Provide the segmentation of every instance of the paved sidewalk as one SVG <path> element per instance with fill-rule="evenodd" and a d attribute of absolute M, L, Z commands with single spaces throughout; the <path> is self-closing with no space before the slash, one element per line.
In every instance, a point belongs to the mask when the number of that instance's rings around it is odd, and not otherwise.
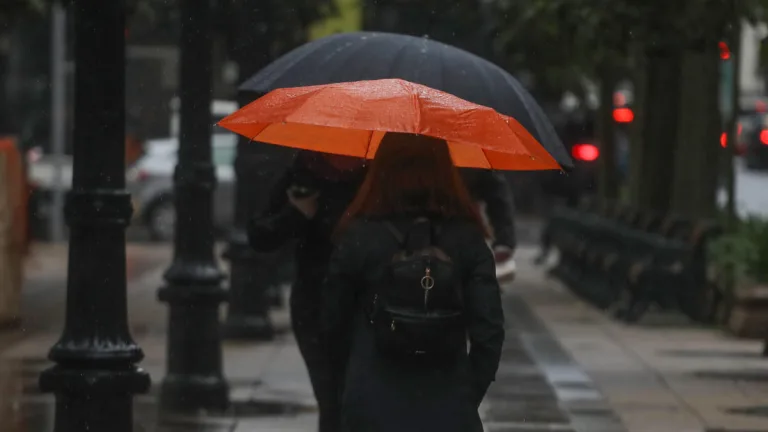
<path fill-rule="evenodd" d="M 631 328 L 616 323 L 574 297 L 557 283 L 545 278 L 543 271 L 530 265 L 536 249 L 523 247 L 518 253 L 518 279 L 505 288 L 504 303 L 509 332 L 498 377 L 481 409 L 488 432 L 522 432 L 545 431 L 578 432 L 704 432 L 725 431 L 768 432 L 768 417 L 732 413 L 728 409 L 751 409 L 768 415 L 768 361 L 759 357 L 761 342 L 737 341 L 717 330 L 700 328 L 678 320 L 661 319 Z M 164 373 L 167 309 L 156 300 L 156 291 L 162 282 L 162 274 L 171 256 L 169 248 L 141 245 L 130 250 L 138 263 L 128 285 L 129 314 L 132 333 L 147 355 L 142 364 L 151 374 L 154 386 L 150 394 L 136 397 L 136 431 L 177 432 L 189 430 L 213 432 L 308 432 L 316 430 L 315 406 L 304 365 L 289 331 L 272 344 L 224 343 L 224 371 L 230 383 L 236 415 L 194 419 L 157 419 L 157 386 Z M 4 349 L 0 344 L 0 432 L 50 432 L 53 412 L 50 395 L 41 395 L 36 388 L 38 372 L 48 365 L 44 355 L 59 335 L 63 306 L 63 281 L 52 270 L 49 278 L 53 288 L 40 285 L 25 291 L 27 331 Z M 272 313 L 277 326 L 287 329 L 289 321 L 285 309 Z"/>
<path fill-rule="evenodd" d="M 230 385 L 234 410 L 260 416 L 240 420 L 230 415 L 218 417 L 158 419 L 157 406 L 157 391 L 165 370 L 167 307 L 156 300 L 156 291 L 162 284 L 162 275 L 171 258 L 170 248 L 163 246 L 141 246 L 129 246 L 129 255 L 140 255 L 142 264 L 146 261 L 156 263 L 137 273 L 127 284 L 130 327 L 135 340 L 143 349 L 146 358 L 140 363 L 151 375 L 153 386 L 149 394 L 136 397 L 136 431 L 178 432 L 189 430 L 212 432 L 255 431 L 312 431 L 316 426 L 316 409 L 305 368 L 292 335 L 289 331 L 289 318 L 286 310 L 278 310 L 272 314 L 275 325 L 284 332 L 273 342 L 263 344 L 230 342 L 224 344 L 224 371 Z M 29 287 L 25 287 L 25 323 L 9 346 L 0 346 L 0 432 L 50 432 L 53 413 L 52 396 L 37 391 L 37 377 L 39 372 L 50 365 L 46 358 L 47 351 L 59 337 L 63 316 L 64 300 L 63 263 L 54 256 L 61 256 L 60 245 L 38 255 L 37 264 L 46 274 L 35 274 Z M 47 274 L 58 274 L 50 287 L 45 285 Z"/>
<path fill-rule="evenodd" d="M 169 248 L 140 245 L 129 247 L 129 256 L 142 263 L 151 262 L 156 266 L 134 265 L 145 270 L 133 272 L 128 284 L 129 317 L 132 334 L 147 355 L 141 365 L 151 373 L 154 385 L 150 393 L 136 397 L 136 431 L 176 431 L 194 428 L 210 432 L 255 431 L 314 431 L 316 427 L 316 409 L 306 371 L 292 335 L 285 331 L 276 342 L 264 344 L 225 342 L 224 347 L 224 370 L 231 387 L 231 397 L 236 415 L 190 419 L 157 419 L 157 387 L 164 373 L 167 309 L 156 298 L 156 290 L 162 283 L 162 274 L 171 257 Z M 526 432 L 531 430 L 598 431 L 594 429 L 575 428 L 574 415 L 562 401 L 564 386 L 589 386 L 575 364 L 559 362 L 554 369 L 545 362 L 553 360 L 551 352 L 542 354 L 529 344 L 532 336 L 542 337 L 540 324 L 535 324 L 535 317 L 518 313 L 527 308 L 517 295 L 505 296 L 509 327 L 503 362 L 497 383 L 493 385 L 482 411 L 487 421 L 487 430 L 499 432 L 508 431 Z M 0 360 L 0 394 L 11 404 L 0 402 L 0 408 L 6 405 L 12 414 L 1 418 L 17 418 L 25 427 L 24 432 L 49 432 L 53 413 L 50 395 L 39 394 L 36 387 L 37 375 L 49 364 L 45 358 L 46 352 L 58 337 L 63 316 L 64 296 L 62 278 L 65 261 L 54 258 L 66 252 L 60 247 L 53 247 L 38 255 L 36 264 L 44 273 L 36 273 L 25 293 L 25 330 L 22 339 L 1 352 Z M 273 312 L 273 319 L 279 328 L 288 329 L 289 323 L 286 309 Z M 9 425 L 0 424 L 0 430 L 18 432 Z M 48 279 L 54 287 L 43 286 Z M 571 394 L 571 400 L 583 400 Z M 586 425 L 596 426 L 594 420 Z M 587 391 L 590 400 L 595 398 Z"/>
<path fill-rule="evenodd" d="M 768 359 L 761 358 L 762 341 L 737 340 L 718 329 L 696 325 L 675 314 L 653 313 L 639 325 L 627 326 L 612 320 L 603 313 L 578 299 L 557 282 L 546 278 L 541 270 L 526 264 L 534 256 L 520 255 L 523 270 L 513 288 L 591 378 L 630 432 L 768 432 Z"/>

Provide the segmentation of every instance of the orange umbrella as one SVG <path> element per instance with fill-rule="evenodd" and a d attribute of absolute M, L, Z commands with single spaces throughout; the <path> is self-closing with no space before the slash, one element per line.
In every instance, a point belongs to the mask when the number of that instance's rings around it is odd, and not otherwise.
<path fill-rule="evenodd" d="M 472 103 L 449 94 L 421 85 L 398 79 L 384 79 L 302 87 L 277 89 L 244 107 L 219 122 L 220 126 L 256 141 L 302 149 L 351 156 L 373 158 L 383 135 L 388 132 L 421 134 L 448 141 L 453 160 L 456 166 L 508 170 L 538 170 L 561 169 L 556 161 L 529 132 L 514 119 L 501 114 L 490 108 Z"/>

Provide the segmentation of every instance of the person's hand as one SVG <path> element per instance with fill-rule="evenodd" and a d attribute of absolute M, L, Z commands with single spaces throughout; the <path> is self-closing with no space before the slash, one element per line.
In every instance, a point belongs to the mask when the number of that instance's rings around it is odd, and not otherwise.
<path fill-rule="evenodd" d="M 515 278 L 516 270 L 516 264 L 514 258 L 514 250 L 504 245 L 497 245 L 493 247 L 494 257 L 496 265 L 496 277 L 501 281 L 509 282 Z"/>
<path fill-rule="evenodd" d="M 312 219 L 316 215 L 318 208 L 318 197 L 319 193 L 316 192 L 307 196 L 301 196 L 294 187 L 287 192 L 289 203 L 298 210 L 308 219 Z"/>

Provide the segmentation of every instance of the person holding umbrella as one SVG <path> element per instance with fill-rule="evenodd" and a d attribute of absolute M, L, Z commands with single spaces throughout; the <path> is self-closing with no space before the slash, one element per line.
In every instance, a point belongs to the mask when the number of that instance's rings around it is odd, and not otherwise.
<path fill-rule="evenodd" d="M 573 169 L 573 163 L 548 117 L 521 83 L 513 76 L 498 66 L 476 55 L 461 49 L 432 39 L 385 32 L 350 32 L 332 35 L 309 42 L 285 54 L 243 82 L 238 89 L 241 94 L 262 95 L 279 88 L 332 84 L 360 80 L 375 80 L 383 78 L 394 78 L 424 85 L 459 97 L 465 100 L 494 109 L 498 112 L 515 118 L 557 161 L 562 169 Z M 483 202 L 494 236 L 493 245 L 498 277 L 507 280 L 515 275 L 515 263 L 513 257 L 515 249 L 514 211 L 507 181 L 503 176 L 484 170 L 469 172 L 461 170 L 473 197 Z"/>
<path fill-rule="evenodd" d="M 338 246 L 330 261 L 325 289 L 327 334 L 337 336 L 329 340 L 332 363 L 341 384 L 342 431 L 420 431 L 431 430 L 465 432 L 483 430 L 477 410 L 498 368 L 504 336 L 504 320 L 493 256 L 486 244 L 485 225 L 453 163 L 445 140 L 419 135 L 389 133 L 384 136 L 364 183 L 338 227 Z M 471 348 L 467 354 L 467 337 Z"/>
<path fill-rule="evenodd" d="M 379 80 L 275 90 L 221 121 L 219 125 L 257 141 L 336 155 L 372 159 L 381 148 L 382 155 L 402 152 L 405 158 L 388 157 L 385 166 L 377 156 L 352 206 L 345 212 L 339 232 L 352 231 L 353 219 L 372 214 L 427 218 L 427 229 L 422 225 L 412 237 L 409 220 L 388 232 L 403 249 L 399 257 L 423 256 L 411 253 L 416 245 L 434 255 L 434 274 L 429 266 L 419 278 L 423 290 L 411 291 L 406 296 L 423 292 L 424 312 L 436 304 L 445 323 L 425 322 L 423 328 L 413 328 L 411 319 L 392 315 L 396 301 L 383 295 L 381 303 L 360 303 L 373 288 L 365 281 L 357 278 L 353 295 L 320 295 L 319 271 L 306 279 L 313 282 L 325 306 L 318 307 L 328 316 L 326 332 L 316 332 L 314 347 L 326 345 L 326 361 L 312 379 L 320 407 L 321 426 L 331 430 L 343 412 L 350 430 L 369 430 L 377 421 L 372 417 L 350 417 L 349 402 L 372 388 L 357 395 L 346 385 L 353 366 L 356 351 L 356 323 L 349 320 L 364 309 L 384 307 L 377 317 L 392 316 L 392 321 L 368 317 L 381 334 L 410 329 L 420 336 L 438 330 L 425 340 L 443 342 L 442 334 L 451 335 L 446 345 L 405 350 L 405 356 L 426 354 L 423 358 L 453 359 L 469 331 L 472 354 L 447 369 L 464 377 L 456 381 L 449 380 L 444 401 L 453 405 L 461 416 L 451 430 L 475 430 L 480 423 L 475 410 L 495 372 L 503 336 L 501 310 L 492 254 L 485 244 L 481 219 L 451 161 L 459 166 L 489 169 L 559 169 L 557 161 L 514 119 L 431 88 L 400 80 Z M 319 188 L 310 186 L 294 179 L 281 199 L 292 204 L 279 211 L 283 221 L 329 221 L 329 206 L 338 209 L 338 200 L 331 205 Z M 274 234 L 299 234 L 299 251 L 308 248 L 310 241 L 324 241 L 329 230 L 305 229 L 314 223 L 283 224 L 273 220 L 252 222 L 251 235 L 254 244 Z M 337 273 L 339 266 L 327 262 L 330 251 L 313 255 L 320 261 L 331 291 L 338 291 L 343 284 Z M 463 227 L 447 235 L 448 245 L 431 242 L 441 237 L 442 225 Z M 355 239 L 373 246 L 387 244 L 377 237 Z M 395 405 L 390 404 L 373 416 L 400 416 L 391 410 Z M 343 233 L 336 256 L 352 244 Z M 403 340 L 389 340 L 380 347 L 402 348 Z M 316 159 L 331 165 L 337 156 L 317 155 Z M 387 202 L 382 214 L 367 206 Z M 457 295 L 470 285 L 478 287 L 467 296 Z M 405 261 L 397 265 L 404 269 L 419 268 Z M 472 364 L 472 372 L 454 366 Z M 372 266 L 374 280 L 382 273 Z M 405 340 L 418 344 L 419 340 L 405 336 Z M 395 357 L 403 354 L 403 349 L 394 349 Z M 423 140 L 393 139 L 406 136 Z M 387 381 L 385 375 L 370 378 Z M 370 252 L 360 248 L 361 257 Z M 405 390 L 395 385 L 394 393 Z M 409 278 L 407 271 L 397 277 Z M 325 387 L 319 393 L 317 382 Z M 420 166 L 431 166 L 422 172 Z"/>
<path fill-rule="evenodd" d="M 321 330 L 322 292 L 320 284 L 324 278 L 332 248 L 331 235 L 342 214 L 355 195 L 364 177 L 364 159 L 304 151 L 297 154 L 293 163 L 275 186 L 265 213 L 256 215 L 248 223 L 248 236 L 250 245 L 257 251 L 274 251 L 290 240 L 297 241 L 295 254 L 296 277 L 293 283 L 289 304 L 292 328 L 301 354 L 307 367 L 314 394 L 319 406 L 319 432 L 338 432 L 340 425 L 337 388 L 333 378 L 325 341 Z"/>
<path fill-rule="evenodd" d="M 290 311 L 292 327 L 301 353 L 307 367 L 319 409 L 319 431 L 337 431 L 339 419 L 335 385 L 332 379 L 332 365 L 327 355 L 327 348 L 321 332 L 322 292 L 319 286 L 325 275 L 332 246 L 331 234 L 362 183 L 366 172 L 365 159 L 303 151 L 298 153 L 293 163 L 274 188 L 266 212 L 256 215 L 249 221 L 248 234 L 250 245 L 258 251 L 274 251 L 290 240 L 298 240 L 296 255 L 297 271 L 290 298 Z M 515 240 L 509 189 L 502 176 L 487 170 L 464 169 L 462 174 L 473 187 L 473 196 L 485 203 L 494 234 L 494 248 L 497 254 L 514 251 Z"/>

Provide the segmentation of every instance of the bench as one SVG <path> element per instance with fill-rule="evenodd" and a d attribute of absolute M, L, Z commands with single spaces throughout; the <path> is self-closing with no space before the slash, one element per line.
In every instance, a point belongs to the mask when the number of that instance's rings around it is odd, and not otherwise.
<path fill-rule="evenodd" d="M 712 221 L 694 221 L 675 215 L 663 215 L 609 202 L 588 201 L 575 208 L 558 207 L 554 210 L 542 234 L 542 253 L 536 262 L 543 263 L 548 252 L 553 246 L 560 251 L 558 263 L 550 270 L 550 274 L 559 279 L 577 294 L 603 309 L 613 309 L 615 317 L 627 322 L 637 322 L 652 304 L 681 311 L 696 321 L 709 322 L 713 320 L 719 297 L 716 290 L 707 283 L 707 243 L 722 233 L 722 229 Z"/>

